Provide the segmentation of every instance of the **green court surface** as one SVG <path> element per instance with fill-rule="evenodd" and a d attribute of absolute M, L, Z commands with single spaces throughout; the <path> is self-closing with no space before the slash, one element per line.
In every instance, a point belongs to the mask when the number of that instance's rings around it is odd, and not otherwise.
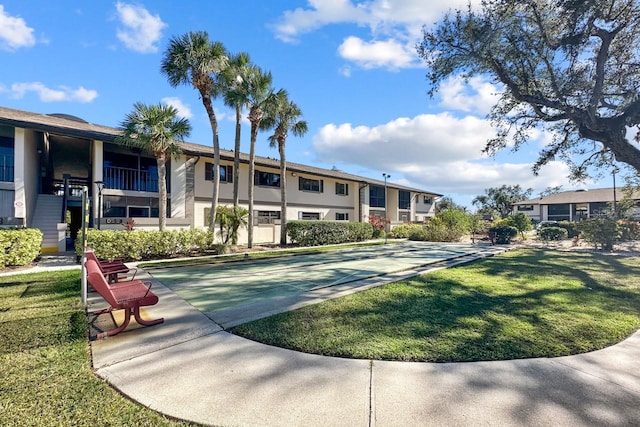
<path fill-rule="evenodd" d="M 336 286 L 378 276 L 415 269 L 471 255 L 486 256 L 503 251 L 493 246 L 433 243 L 423 242 L 408 242 L 397 244 L 346 249 L 338 251 L 280 257 L 276 259 L 250 259 L 245 261 L 226 263 L 187 265 L 175 267 L 151 268 L 146 271 L 196 308 L 206 313 L 237 309 L 254 304 L 293 296 L 320 289 L 330 289 Z"/>

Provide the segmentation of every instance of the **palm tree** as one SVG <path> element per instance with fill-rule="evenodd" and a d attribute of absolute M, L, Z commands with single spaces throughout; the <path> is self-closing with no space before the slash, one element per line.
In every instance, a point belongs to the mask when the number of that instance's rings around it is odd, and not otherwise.
<path fill-rule="evenodd" d="M 285 246 L 287 242 L 286 231 L 287 204 L 286 197 L 286 165 L 285 146 L 287 137 L 290 130 L 296 136 L 303 136 L 308 130 L 307 122 L 300 119 L 302 113 L 298 105 L 288 99 L 288 93 L 284 90 L 280 90 L 276 95 L 276 101 L 275 106 L 263 120 L 262 124 L 264 128 L 274 129 L 274 133 L 269 137 L 270 147 L 278 147 L 280 159 L 281 212 L 281 229 L 280 244 Z"/>
<path fill-rule="evenodd" d="M 134 104 L 133 112 L 127 114 L 120 125 L 121 135 L 116 139 L 119 143 L 132 147 L 137 147 L 153 153 L 157 161 L 158 171 L 159 215 L 159 228 L 162 232 L 166 227 L 167 206 L 166 173 L 166 163 L 173 155 L 177 155 L 181 152 L 178 141 L 183 141 L 190 133 L 191 127 L 187 118 L 177 118 L 178 112 L 174 107 L 162 104 L 148 105 L 139 102 Z"/>
<path fill-rule="evenodd" d="M 233 191 L 233 204 L 236 208 L 239 203 L 239 169 L 241 145 L 241 128 L 242 108 L 248 103 L 247 82 L 248 75 L 251 67 L 249 53 L 241 52 L 231 56 L 229 60 L 229 66 L 222 74 L 222 79 L 224 86 L 222 89 L 225 104 L 235 109 L 236 120 L 235 135 L 234 158 Z"/>
<path fill-rule="evenodd" d="M 219 42 L 210 42 L 207 32 L 190 32 L 181 36 L 171 38 L 169 45 L 164 54 L 161 65 L 161 70 L 167 77 L 170 84 L 174 87 L 184 84 L 193 86 L 199 93 L 209 119 L 213 135 L 214 161 L 214 178 L 211 211 L 209 222 L 210 230 L 214 229 L 219 194 L 220 174 L 220 159 L 218 133 L 218 125 L 212 102 L 212 98 L 219 94 L 220 74 L 228 65 L 228 57 L 224 46 Z"/>
<path fill-rule="evenodd" d="M 269 104 L 275 100 L 272 87 L 272 76 L 270 72 L 265 72 L 260 68 L 256 66 L 251 66 L 247 77 L 247 102 L 250 108 L 249 113 L 249 120 L 251 124 L 250 137 L 249 171 L 248 176 L 248 247 L 253 248 L 254 202 L 254 186 L 255 164 L 255 148 L 258 131 L 263 128 L 261 124 L 264 114 L 264 108 L 269 109 Z"/>

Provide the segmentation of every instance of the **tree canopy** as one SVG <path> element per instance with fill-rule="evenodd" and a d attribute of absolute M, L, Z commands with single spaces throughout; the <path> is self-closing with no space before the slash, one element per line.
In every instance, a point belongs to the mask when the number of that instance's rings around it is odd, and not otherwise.
<path fill-rule="evenodd" d="M 605 166 L 614 160 L 626 163 L 640 172 L 640 150 L 635 142 L 627 139 L 627 127 L 637 127 L 640 123 L 640 23 L 640 0 L 484 0 L 480 7 L 450 12 L 432 31 L 425 29 L 417 51 L 429 67 L 430 95 L 446 80 L 454 75 L 467 79 L 475 75 L 487 75 L 505 88 L 489 115 L 497 130 L 496 137 L 488 141 L 484 151 L 491 154 L 510 145 L 516 150 L 528 141 L 533 129 L 545 129 L 552 132 L 553 140 L 541 150 L 532 170 L 537 173 L 542 166 L 557 158 L 570 165 L 572 178 L 585 178 L 590 166 Z"/>
<path fill-rule="evenodd" d="M 479 206 L 479 212 L 492 212 L 496 211 L 500 213 L 501 217 L 506 217 L 511 213 L 514 203 L 527 200 L 533 191 L 531 188 L 524 190 L 518 185 L 513 186 L 503 185 L 500 187 L 493 187 L 485 190 L 485 194 L 475 197 L 472 202 L 475 205 Z"/>

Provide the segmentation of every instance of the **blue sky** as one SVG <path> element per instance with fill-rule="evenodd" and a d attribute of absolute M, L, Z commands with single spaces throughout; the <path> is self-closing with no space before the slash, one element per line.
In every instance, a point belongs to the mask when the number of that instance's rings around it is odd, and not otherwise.
<path fill-rule="evenodd" d="M 231 53 L 248 52 L 253 62 L 273 74 L 275 89 L 284 88 L 301 108 L 310 128 L 304 138 L 288 137 L 287 160 L 382 179 L 383 172 L 391 175 L 390 181 L 447 195 L 459 203 L 471 207 L 471 200 L 489 187 L 520 184 L 524 188 L 534 187 L 534 196 L 549 186 L 562 185 L 565 190 L 586 187 L 569 183 L 567 167 L 554 161 L 534 177 L 530 167 L 548 136 L 537 134 L 531 143 L 516 154 L 508 150 L 491 159 L 480 152 L 494 131 L 485 119 L 499 89 L 483 78 L 476 78 L 466 85 L 454 79 L 447 82 L 434 99 L 427 96 L 426 69 L 414 51 L 423 25 L 432 26 L 449 7 L 464 6 L 467 0 L 363 0 L 356 3 L 348 0 L 247 0 L 235 2 L 205 1 L 90 1 L 0 0 L 0 106 L 42 113 L 63 113 L 75 115 L 93 123 L 116 127 L 136 102 L 171 104 L 178 108 L 194 127 L 187 141 L 210 146 L 212 138 L 207 116 L 195 90 L 189 87 L 172 88 L 160 72 L 161 58 L 170 38 L 191 31 L 208 31 L 210 39 L 222 42 Z M 214 104 L 220 125 L 221 148 L 233 149 L 234 114 L 219 101 Z M 277 150 L 268 148 L 267 133 L 258 135 L 258 155 L 277 158 Z M 243 125 L 242 151 L 248 152 L 249 128 L 247 120 Z M 608 175 L 603 181 L 586 183 L 589 188 L 612 186 Z"/>

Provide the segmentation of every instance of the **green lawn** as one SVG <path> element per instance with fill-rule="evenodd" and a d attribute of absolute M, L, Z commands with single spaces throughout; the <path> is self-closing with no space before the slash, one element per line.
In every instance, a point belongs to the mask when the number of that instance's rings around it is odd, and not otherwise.
<path fill-rule="evenodd" d="M 0 277 L 0 424 L 10 426 L 57 426 L 80 425 L 109 426 L 161 426 L 188 425 L 173 422 L 124 398 L 92 373 L 90 363 L 87 320 L 80 302 L 80 271 L 68 271 Z"/>
<path fill-rule="evenodd" d="M 640 327 L 640 258 L 628 258 L 586 253 L 523 249 L 455 268 L 445 270 L 264 319 L 236 327 L 231 332 L 268 344 L 319 354 L 346 357 L 417 361 L 468 361 L 560 356 L 600 349 L 623 340 Z"/>

